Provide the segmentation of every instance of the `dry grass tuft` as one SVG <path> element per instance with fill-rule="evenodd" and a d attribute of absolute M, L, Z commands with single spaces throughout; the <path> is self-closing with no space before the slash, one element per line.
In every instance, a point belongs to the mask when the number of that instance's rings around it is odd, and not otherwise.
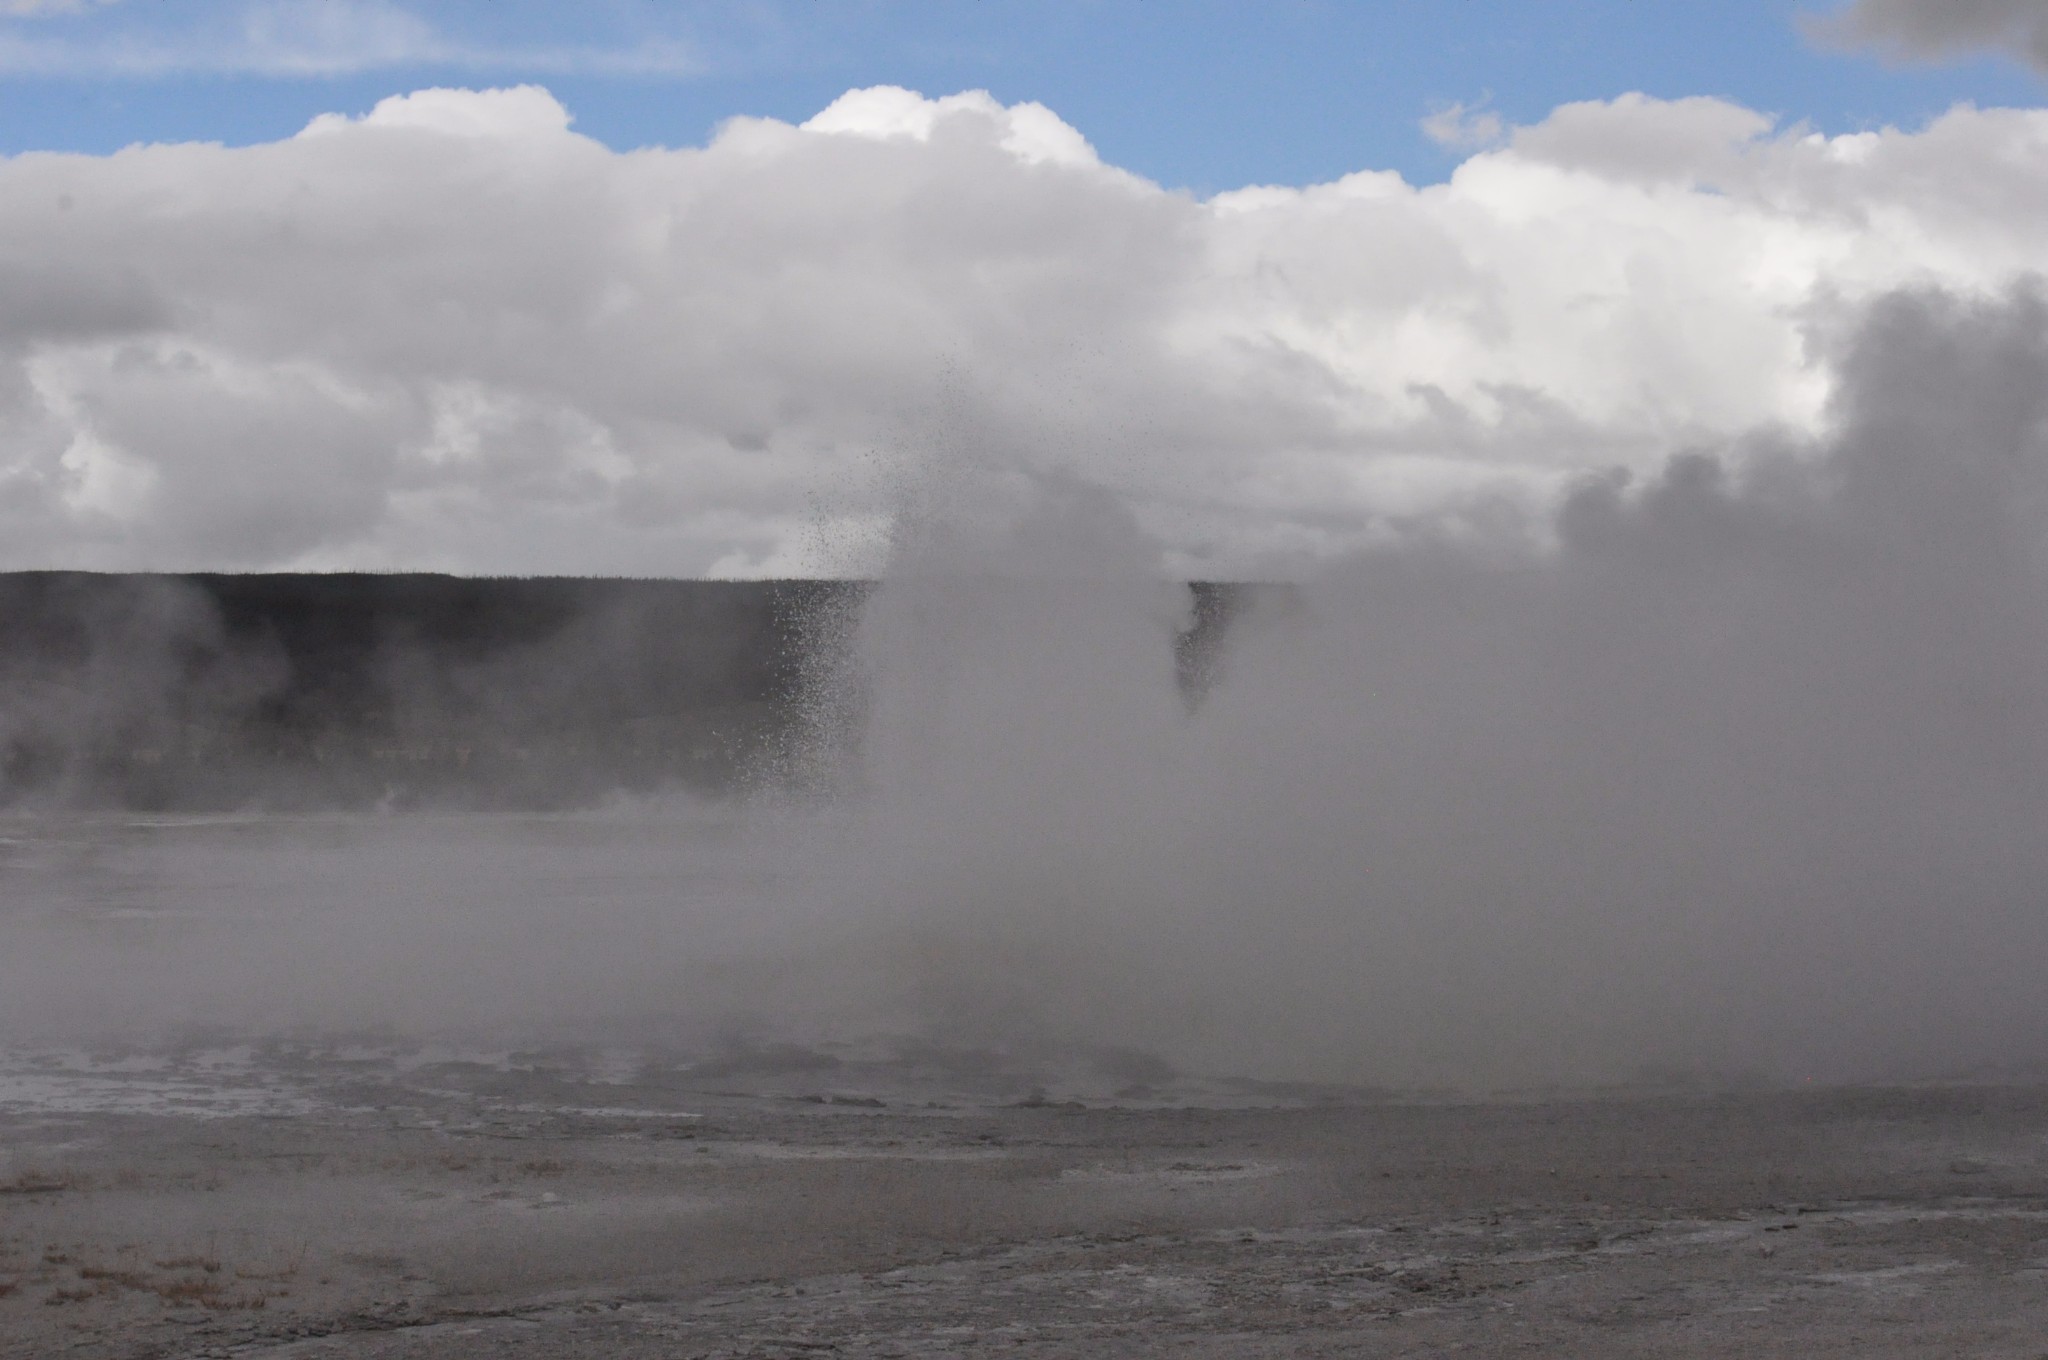
<path fill-rule="evenodd" d="M 297 1257 L 292 1258 L 283 1270 L 265 1276 L 236 1271 L 232 1282 L 223 1272 L 222 1262 L 212 1255 L 191 1254 L 152 1262 L 158 1271 L 191 1272 L 181 1275 L 159 1275 L 148 1270 L 128 1269 L 100 1264 L 76 1264 L 78 1287 L 54 1289 L 43 1301 L 52 1305 L 72 1303 L 125 1290 L 153 1296 L 168 1306 L 194 1305 L 214 1311 L 256 1311 L 268 1307 L 268 1296 L 263 1290 L 240 1287 L 234 1282 L 252 1279 L 286 1279 L 297 1270 Z M 44 1255 L 45 1262 L 52 1265 L 71 1264 L 71 1258 L 53 1249 Z"/>
<path fill-rule="evenodd" d="M 79 1277 L 105 1286 L 118 1286 L 136 1290 L 151 1290 L 154 1286 L 149 1279 L 137 1272 L 97 1266 L 81 1266 L 78 1270 Z"/>
<path fill-rule="evenodd" d="M 195 1255 L 187 1255 L 157 1261 L 153 1263 L 160 1269 L 169 1270 L 200 1270 L 210 1274 L 219 1272 L 222 1268 L 221 1261 L 211 1257 Z"/>
<path fill-rule="evenodd" d="M 87 1181 L 76 1173 L 25 1170 L 8 1179 L 0 1181 L 0 1194 L 33 1195 L 79 1190 L 86 1187 Z"/>
<path fill-rule="evenodd" d="M 215 1279 L 186 1279 L 155 1283 L 150 1289 L 166 1304 L 192 1303 L 214 1311 L 253 1311 L 267 1308 L 268 1299 L 260 1294 L 235 1294 Z"/>

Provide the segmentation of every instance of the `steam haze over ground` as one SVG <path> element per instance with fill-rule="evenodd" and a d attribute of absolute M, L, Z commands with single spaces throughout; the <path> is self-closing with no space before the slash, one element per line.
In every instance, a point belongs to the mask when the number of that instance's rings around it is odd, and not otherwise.
<path fill-rule="evenodd" d="M 195 920 L 82 928 L 46 903 L 16 901 L 4 992 L 14 1026 L 368 1025 L 521 1037 L 811 1040 L 896 1034 L 978 1045 L 1131 1050 L 1215 1073 L 1476 1088 L 1633 1079 L 1828 1081 L 2022 1070 L 2040 1062 L 2048 1012 L 2033 970 L 2048 937 L 2040 902 L 2048 800 L 2048 631 L 2042 627 L 2048 307 L 2028 288 L 1995 302 L 1911 292 L 1879 301 L 1846 336 L 1824 437 L 1767 436 L 1675 457 L 1650 474 L 1585 477 L 1548 517 L 1501 509 L 1489 538 L 1419 533 L 1347 556 L 1291 587 L 1251 592 L 1192 688 L 1174 665 L 1190 603 L 1117 493 L 980 450 L 943 449 L 898 527 L 883 584 L 810 656 L 802 739 L 775 747 L 751 798 L 634 806 L 505 827 L 461 818 L 215 827 L 157 847 L 128 830 L 140 901 L 167 890 Z M 23 862 L 16 882 L 68 882 Z"/>

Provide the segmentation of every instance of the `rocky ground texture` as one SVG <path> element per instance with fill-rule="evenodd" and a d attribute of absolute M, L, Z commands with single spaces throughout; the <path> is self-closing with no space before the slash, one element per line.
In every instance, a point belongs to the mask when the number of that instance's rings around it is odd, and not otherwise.
<path fill-rule="evenodd" d="M 770 1049 L 693 1062 L 646 1053 L 461 1054 L 329 1043 L 121 1054 L 16 1053 L 0 1064 L 0 1355 L 11 1357 L 752 1357 L 1493 1355 L 2048 1357 L 2048 1088 L 1980 1085 L 1781 1092 L 1633 1092 L 1473 1103 L 1188 1082 L 1081 1068 L 1028 1070 L 985 1055 L 858 1056 Z"/>

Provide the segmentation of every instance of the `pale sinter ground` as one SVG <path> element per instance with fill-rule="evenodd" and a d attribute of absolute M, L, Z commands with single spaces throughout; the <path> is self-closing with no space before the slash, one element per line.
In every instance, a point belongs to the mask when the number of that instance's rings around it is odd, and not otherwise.
<path fill-rule="evenodd" d="M 1015 1055 L 755 1049 L 710 1062 L 648 1052 L 472 1053 L 314 1043 L 140 1054 L 15 1053 L 0 1082 L 0 1352 L 8 1356 L 494 1357 L 1271 1355 L 2048 1356 L 2048 1089 L 2007 1086 L 1631 1094 L 1473 1104 L 1199 1083 L 1099 1062 L 1031 1063 Z"/>

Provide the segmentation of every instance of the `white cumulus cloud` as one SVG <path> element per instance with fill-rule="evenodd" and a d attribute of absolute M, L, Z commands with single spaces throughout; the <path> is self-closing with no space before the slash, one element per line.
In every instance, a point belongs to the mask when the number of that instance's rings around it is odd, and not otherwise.
<path fill-rule="evenodd" d="M 1641 467 L 1760 428 L 1816 432 L 1834 384 L 1830 335 L 1854 302 L 1906 283 L 1987 295 L 2048 265 L 2048 111 L 1956 109 L 1925 128 L 1827 138 L 1722 101 L 1641 98 L 1569 106 L 1469 157 L 1444 184 L 1421 187 L 1369 170 L 1321 186 L 1249 188 L 1199 200 L 1103 163 L 1081 133 L 1041 106 L 884 88 L 848 93 L 804 125 L 736 118 L 706 146 L 616 152 L 580 135 L 551 94 L 528 88 L 419 91 L 270 146 L 141 145 L 108 156 L 25 154 L 0 163 L 0 562 L 15 567 L 417 567 L 455 570 L 761 574 L 858 566 L 841 548 L 885 518 L 907 475 L 936 459 L 1066 470 L 1117 491 L 1169 550 L 1169 571 L 1275 572 L 1396 533 L 1468 529 L 1599 467 Z"/>
<path fill-rule="evenodd" d="M 1467 151 L 1493 145 L 1501 141 L 1507 126 L 1499 114 L 1486 108 L 1483 101 L 1476 105 L 1454 102 L 1435 109 L 1420 122 L 1421 129 L 1430 140 L 1445 148 Z"/>

